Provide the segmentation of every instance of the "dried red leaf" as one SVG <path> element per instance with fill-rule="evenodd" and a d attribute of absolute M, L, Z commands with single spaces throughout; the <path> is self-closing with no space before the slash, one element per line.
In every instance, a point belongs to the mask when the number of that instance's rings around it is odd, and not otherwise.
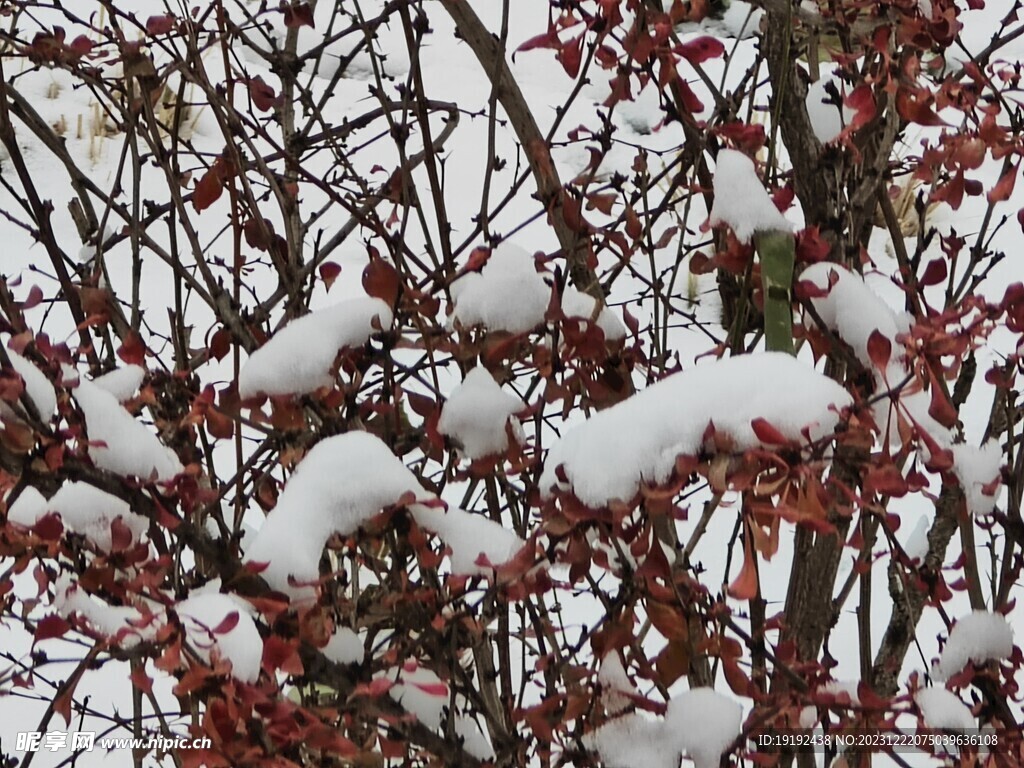
<path fill-rule="evenodd" d="M 362 279 L 363 288 L 369 296 L 379 298 L 392 307 L 396 306 L 401 286 L 401 282 L 398 272 L 392 265 L 381 258 L 371 257 L 369 264 L 364 268 Z"/>
<path fill-rule="evenodd" d="M 177 18 L 170 14 L 152 16 L 147 19 L 146 26 L 147 33 L 151 36 L 156 36 L 166 34 L 175 29 L 177 22 Z"/>
<path fill-rule="evenodd" d="M 143 366 L 145 362 L 145 357 L 146 349 L 141 337 L 136 331 L 129 331 L 123 341 L 117 352 L 118 357 L 127 364 Z"/>
<path fill-rule="evenodd" d="M 51 614 L 38 621 L 34 635 L 34 643 L 49 639 L 62 637 L 70 628 L 70 624 L 62 617 L 56 614 Z"/>

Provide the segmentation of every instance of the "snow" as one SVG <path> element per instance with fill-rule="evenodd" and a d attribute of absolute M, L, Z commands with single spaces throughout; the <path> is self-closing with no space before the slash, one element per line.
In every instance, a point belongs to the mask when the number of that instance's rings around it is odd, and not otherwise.
<path fill-rule="evenodd" d="M 420 487 L 415 477 L 379 438 L 364 432 L 350 432 L 325 439 L 313 447 L 297 467 L 246 553 L 245 562 L 269 564 L 261 575 L 276 589 L 297 599 L 307 599 L 313 596 L 312 587 L 289 584 L 289 575 L 299 582 L 311 582 L 319 578 L 318 565 L 327 538 L 334 533 L 349 535 L 385 507 L 397 503 L 406 493 L 424 501 L 432 497 Z"/>
<path fill-rule="evenodd" d="M 759 32 L 765 11 L 761 8 L 756 8 L 751 3 L 740 0 L 731 0 L 721 20 L 722 28 L 727 35 L 741 40 L 751 37 Z"/>
<path fill-rule="evenodd" d="M 492 761 L 495 757 L 494 750 L 487 736 L 473 719 L 466 715 L 460 715 L 454 719 L 453 729 L 457 737 L 462 739 L 464 751 L 481 761 Z"/>
<path fill-rule="evenodd" d="M 710 223 L 713 227 L 724 223 L 731 228 L 740 242 L 748 243 L 755 232 L 773 230 L 792 231 L 793 226 L 775 206 L 757 175 L 753 161 L 740 151 L 723 149 L 719 152 L 713 181 L 714 201 L 710 214 Z"/>
<path fill-rule="evenodd" d="M 1000 480 L 1000 471 L 1004 458 L 999 441 L 991 439 L 979 448 L 962 443 L 951 446 L 954 459 L 954 472 L 960 483 L 964 493 L 968 510 L 973 515 L 986 515 L 992 513 L 996 499 L 995 494 L 986 493 L 986 489 L 993 490 Z"/>
<path fill-rule="evenodd" d="M 970 662 L 981 664 L 987 661 L 1006 658 L 1013 653 L 1013 631 L 1004 616 L 982 610 L 976 610 L 957 621 L 950 633 L 935 669 L 935 677 L 943 681 L 958 673 Z"/>
<path fill-rule="evenodd" d="M 827 144 L 835 140 L 854 115 L 854 111 L 836 102 L 836 96 L 830 92 L 833 88 L 838 95 L 840 103 L 844 92 L 843 84 L 838 76 L 839 68 L 829 73 L 822 72 L 818 80 L 809 84 L 806 99 L 807 110 L 812 129 L 820 143 Z"/>
<path fill-rule="evenodd" d="M 26 394 L 35 407 L 43 422 L 48 422 L 56 409 L 57 403 L 56 393 L 53 386 L 45 374 L 32 362 L 15 351 L 8 349 L 7 354 L 14 370 L 23 380 Z M 9 419 L 14 416 L 14 410 L 6 403 L 0 400 L 0 418 Z"/>
<path fill-rule="evenodd" d="M 55 513 L 59 515 L 65 528 L 82 535 L 104 553 L 112 549 L 111 523 L 116 519 L 120 520 L 131 533 L 132 544 L 139 543 L 149 526 L 147 519 L 133 512 L 125 501 L 84 482 L 67 482 L 48 502 L 35 488 L 27 487 L 9 511 L 9 521 L 29 528 L 46 514 Z"/>
<path fill-rule="evenodd" d="M 143 640 L 152 638 L 158 629 L 164 622 L 164 617 L 159 614 L 144 615 L 140 610 L 130 606 L 112 606 L 95 597 L 91 596 L 83 590 L 66 574 L 62 573 L 53 584 L 55 593 L 53 604 L 59 614 L 67 618 L 75 614 L 96 631 L 108 637 L 117 637 L 124 647 L 131 647 Z"/>
<path fill-rule="evenodd" d="M 672 375 L 620 403 L 606 409 L 566 433 L 549 451 L 540 482 L 540 492 L 549 496 L 553 489 L 572 490 L 583 503 L 596 508 L 615 500 L 629 501 L 643 482 L 659 484 L 668 481 L 679 455 L 698 455 L 703 450 L 706 430 L 712 423 L 719 437 L 728 436 L 737 452 L 764 445 L 750 425 L 754 419 L 763 418 L 790 440 L 802 441 L 805 428 L 813 440 L 830 433 L 838 422 L 840 409 L 853 403 L 851 397 L 840 385 L 784 353 L 755 353 L 702 364 L 692 369 Z M 560 481 L 559 466 L 567 482 Z"/>
<path fill-rule="evenodd" d="M 229 595 L 216 593 L 200 593 L 178 603 L 174 610 L 180 618 L 190 645 L 206 663 L 210 663 L 214 649 L 224 659 L 231 662 L 233 676 L 244 683 L 255 683 L 259 675 L 263 651 L 262 639 L 245 604 Z M 229 627 L 226 631 L 217 631 L 227 619 Z M 237 614 L 237 622 L 232 626 L 229 617 Z"/>
<path fill-rule="evenodd" d="M 608 768 L 678 768 L 680 754 L 684 753 L 694 761 L 696 768 L 717 768 L 723 755 L 741 734 L 743 717 L 742 708 L 738 702 L 709 688 L 697 688 L 683 692 L 669 700 L 666 715 L 662 720 L 649 719 L 639 713 L 632 713 L 612 720 L 582 738 L 586 749 L 597 751 Z"/>
<path fill-rule="evenodd" d="M 82 380 L 74 391 L 75 397 L 84 415 L 88 437 L 90 441 L 89 452 L 96 466 L 123 476 L 133 475 L 145 480 L 155 478 L 159 480 L 170 480 L 184 469 L 172 450 L 160 442 L 158 437 L 120 405 L 114 395 L 91 382 Z"/>
<path fill-rule="evenodd" d="M 922 516 L 918 520 L 915 526 L 903 547 L 906 555 L 911 561 L 923 562 L 929 550 L 929 544 L 927 536 L 930 529 L 930 523 L 928 517 Z"/>
<path fill-rule="evenodd" d="M 597 301 L 591 296 L 582 292 L 571 286 L 566 286 L 563 294 L 561 308 L 566 317 L 590 319 L 593 314 Z M 601 328 L 606 341 L 616 341 L 626 338 L 626 329 L 623 323 L 606 305 L 602 309 L 597 318 L 597 325 Z"/>
<path fill-rule="evenodd" d="M 129 365 L 109 372 L 93 379 L 93 384 L 110 393 L 121 403 L 131 399 L 137 393 L 146 373 L 145 369 L 137 365 Z"/>
<path fill-rule="evenodd" d="M 536 270 L 533 255 L 511 242 L 503 242 L 494 249 L 480 272 L 470 272 L 454 282 L 451 286 L 454 307 L 451 320 L 466 328 L 481 324 L 493 331 L 504 331 L 514 334 L 526 333 L 544 322 L 544 316 L 550 300 L 551 289 Z"/>
<path fill-rule="evenodd" d="M 322 651 L 325 656 L 331 661 L 338 664 L 359 664 L 363 662 L 365 655 L 363 642 L 353 630 L 347 627 L 338 627 Z"/>
<path fill-rule="evenodd" d="M 443 734 L 447 723 L 447 712 L 452 702 L 451 691 L 447 683 L 431 670 L 412 660 L 399 667 L 394 667 L 375 676 L 395 681 L 388 692 L 391 698 L 425 725 Z M 467 752 L 481 760 L 493 759 L 494 751 L 487 737 L 472 718 L 463 713 L 452 717 L 454 733 L 463 740 L 463 745 Z"/>
<path fill-rule="evenodd" d="M 738 702 L 709 688 L 695 688 L 674 697 L 669 701 L 665 719 L 665 726 L 668 732 L 668 738 L 694 761 L 696 768 L 717 768 L 723 755 L 741 733 L 743 717 L 742 708 Z"/>
<path fill-rule="evenodd" d="M 395 667 L 379 674 L 395 682 L 388 692 L 391 698 L 428 727 L 437 728 L 443 724 L 445 712 L 450 704 L 450 688 L 436 673 L 412 660 L 401 667 Z"/>
<path fill-rule="evenodd" d="M 628 707 L 631 702 L 630 695 L 638 695 L 639 693 L 635 686 L 627 676 L 618 652 L 611 652 L 602 660 L 597 678 L 601 688 L 601 699 L 608 714 L 616 714 Z"/>
<path fill-rule="evenodd" d="M 295 395 L 304 394 L 332 384 L 332 367 L 339 351 L 365 344 L 376 330 L 389 328 L 393 320 L 392 310 L 381 299 L 365 297 L 348 300 L 327 308 L 312 312 L 290 322 L 250 356 L 239 373 L 239 394 L 243 399 L 259 395 Z"/>
<path fill-rule="evenodd" d="M 520 443 L 525 439 L 520 424 L 512 415 L 525 408 L 524 403 L 518 398 L 504 391 L 485 368 L 478 366 L 467 373 L 463 382 L 452 392 L 442 410 L 438 424 L 438 432 L 453 439 L 460 447 L 460 453 L 468 459 L 479 459 L 490 455 L 503 453 L 509 448 L 506 427 L 511 418 L 513 432 Z"/>
<path fill-rule="evenodd" d="M 914 698 L 926 725 L 931 728 L 940 729 L 968 730 L 976 727 L 976 722 L 969 708 L 953 693 L 943 688 L 930 687 L 918 691 Z"/>
<path fill-rule="evenodd" d="M 599 753 L 605 768 L 679 768 L 679 751 L 666 743 L 665 726 L 663 722 L 647 718 L 639 713 L 630 713 L 610 721 L 594 731 L 585 735 L 582 740 L 585 747 Z"/>
<path fill-rule="evenodd" d="M 492 575 L 494 566 L 498 566 L 512 559 L 526 543 L 519 536 L 502 525 L 482 515 L 455 508 L 444 510 L 420 504 L 412 504 L 410 510 L 419 526 L 435 534 L 451 549 L 450 562 L 451 570 L 454 575 Z"/>
<path fill-rule="evenodd" d="M 38 520 L 45 516 L 47 512 L 47 500 L 34 486 L 25 486 L 13 504 L 8 500 L 7 521 L 28 528 L 34 526 Z"/>
<path fill-rule="evenodd" d="M 891 342 L 892 348 L 889 366 L 879 379 L 876 371 L 876 380 L 891 387 L 898 385 L 905 376 L 905 366 L 898 360 L 901 347 L 896 336 L 909 330 L 909 320 L 905 315 L 897 316 L 885 301 L 866 285 L 863 278 L 840 265 L 828 262 L 819 262 L 804 269 L 796 279 L 801 282 L 807 282 L 828 294 L 812 298 L 811 302 L 826 327 L 835 332 L 849 345 L 862 364 L 873 371 L 873 364 L 868 351 L 868 342 L 872 334 L 876 331 Z"/>

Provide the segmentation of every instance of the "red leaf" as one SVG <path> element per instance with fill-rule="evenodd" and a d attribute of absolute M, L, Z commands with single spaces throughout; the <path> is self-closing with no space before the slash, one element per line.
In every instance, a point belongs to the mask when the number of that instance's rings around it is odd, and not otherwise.
<path fill-rule="evenodd" d="M 321 278 L 324 282 L 328 290 L 329 290 L 342 270 L 341 266 L 332 261 L 326 261 L 321 264 L 318 269 Z"/>
<path fill-rule="evenodd" d="M 314 27 L 314 18 L 312 9 L 308 3 L 298 3 L 290 5 L 284 5 L 281 9 L 283 13 L 285 26 L 288 28 L 294 28 L 304 26 Z"/>
<path fill-rule="evenodd" d="M 730 585 L 728 589 L 729 595 L 735 599 L 746 600 L 752 599 L 757 595 L 758 587 L 758 578 L 755 557 L 751 544 L 751 536 L 747 535 L 744 542 L 744 561 L 740 572 L 736 578 Z"/>
<path fill-rule="evenodd" d="M 815 224 L 807 227 L 796 235 L 796 252 L 795 257 L 797 262 L 806 263 L 816 263 L 827 259 L 831 249 L 829 243 L 821 237 L 819 229 Z"/>
<path fill-rule="evenodd" d="M 119 516 L 111 522 L 111 529 L 112 551 L 117 552 L 122 552 L 131 547 L 134 539 L 132 532 Z"/>
<path fill-rule="evenodd" d="M 582 57 L 582 48 L 583 36 L 582 34 L 561 45 L 557 52 L 556 57 L 560 62 L 568 75 L 575 79 L 579 74 Z"/>
<path fill-rule="evenodd" d="M 690 113 L 698 113 L 702 112 L 704 108 L 703 104 L 693 91 L 689 85 L 683 78 L 678 79 L 680 97 L 682 100 L 682 106 L 684 110 Z"/>
<path fill-rule="evenodd" d="M 85 35 L 79 35 L 69 44 L 68 48 L 78 57 L 84 56 L 92 52 L 93 46 L 92 40 Z"/>
<path fill-rule="evenodd" d="M 28 295 L 22 305 L 22 309 L 31 309 L 39 305 L 42 301 L 43 297 L 43 293 L 40 287 L 34 284 L 30 289 Z"/>
<path fill-rule="evenodd" d="M 293 675 L 300 675 L 304 672 L 302 663 L 298 653 L 298 639 L 286 640 L 277 635 L 271 635 L 264 642 L 262 666 L 270 675 L 279 669 Z"/>
<path fill-rule="evenodd" d="M 135 688 L 146 694 L 151 694 L 153 680 L 147 675 L 143 666 L 138 666 L 130 673 L 130 679 Z"/>
<path fill-rule="evenodd" d="M 143 366 L 145 361 L 145 346 L 140 335 L 134 331 L 129 331 L 122 343 L 117 352 L 118 357 L 127 364 L 131 364 Z"/>
<path fill-rule="evenodd" d="M 993 203 L 1008 200 L 1014 189 L 1019 169 L 1012 165 L 989 192 L 987 198 L 989 202 Z"/>
<path fill-rule="evenodd" d="M 45 617 L 38 622 L 34 636 L 34 642 L 38 642 L 49 639 L 62 637 L 70 628 L 69 623 L 62 617 L 56 614 L 52 614 Z"/>
<path fill-rule="evenodd" d="M 269 85 L 259 76 L 249 80 L 248 85 L 250 97 L 255 107 L 262 112 L 267 112 L 273 109 L 277 103 L 277 97 L 273 88 Z"/>
<path fill-rule="evenodd" d="M 718 135 L 731 140 L 737 148 L 751 155 L 755 154 L 765 145 L 766 137 L 764 126 L 760 124 L 748 124 L 736 122 L 719 126 L 714 130 Z"/>
<path fill-rule="evenodd" d="M 560 44 L 556 28 L 552 25 L 547 32 L 530 38 L 525 41 L 514 51 L 512 56 L 513 60 L 516 53 L 538 49 L 556 49 Z"/>
<path fill-rule="evenodd" d="M 221 635 L 226 634 L 233 630 L 238 625 L 239 619 L 239 613 L 237 610 L 229 612 L 217 626 L 211 629 L 211 632 L 216 635 Z"/>
<path fill-rule="evenodd" d="M 864 482 L 865 492 L 894 497 L 902 497 L 906 495 L 908 489 L 905 480 L 897 467 L 891 463 L 880 467 L 869 465 Z"/>
<path fill-rule="evenodd" d="M 870 85 L 865 84 L 859 86 L 849 93 L 844 100 L 845 106 L 854 111 L 854 115 L 848 123 L 847 130 L 854 131 L 862 127 L 873 119 L 876 113 L 876 106 L 874 96 Z"/>
<path fill-rule="evenodd" d="M 205 421 L 208 432 L 216 439 L 230 439 L 234 433 L 234 423 L 232 419 L 217 409 L 209 408 L 205 414 Z"/>
<path fill-rule="evenodd" d="M 442 682 L 421 683 L 419 682 L 410 682 L 409 684 L 429 695 L 448 699 L 449 693 L 447 685 Z"/>
<path fill-rule="evenodd" d="M 400 288 L 400 278 L 398 273 L 392 265 L 380 258 L 371 258 L 370 262 L 364 270 L 362 277 L 362 284 L 367 295 L 381 299 L 391 307 L 396 306 Z"/>
<path fill-rule="evenodd" d="M 947 266 L 945 260 L 941 258 L 937 258 L 930 261 L 927 265 L 924 272 L 918 280 L 919 284 L 923 286 L 933 286 L 941 283 L 946 280 L 948 273 Z"/>
<path fill-rule="evenodd" d="M 230 350 L 231 332 L 224 328 L 220 328 L 212 335 L 209 345 L 209 354 L 219 361 L 223 359 Z"/>
<path fill-rule="evenodd" d="M 790 442 L 781 432 L 766 420 L 763 418 L 759 417 L 751 420 L 751 426 L 758 439 L 763 443 L 770 445 L 785 445 Z"/>
<path fill-rule="evenodd" d="M 152 16 L 147 19 L 146 26 L 147 33 L 152 36 L 162 35 L 170 32 L 175 28 L 177 20 L 175 16 L 168 14 Z"/>
<path fill-rule="evenodd" d="M 886 369 L 890 360 L 892 351 L 892 341 L 876 329 L 872 331 L 867 343 L 867 351 L 873 365 L 884 375 Z"/>
<path fill-rule="evenodd" d="M 223 184 L 220 173 L 216 167 L 211 167 L 197 183 L 192 196 L 192 201 L 195 211 L 200 212 L 211 206 L 221 195 L 223 191 Z"/>
<path fill-rule="evenodd" d="M 958 415 L 956 410 L 941 388 L 935 375 L 929 366 L 929 375 L 931 379 L 931 401 L 929 407 L 928 414 L 944 427 L 951 428 L 957 423 Z"/>
<path fill-rule="evenodd" d="M 60 539 L 64 530 L 64 527 L 60 518 L 56 513 L 49 513 L 38 520 L 31 528 L 32 532 L 44 541 L 56 541 Z"/>
<path fill-rule="evenodd" d="M 941 126 L 948 125 L 937 114 L 933 108 L 934 96 L 924 88 L 911 90 L 903 87 L 896 93 L 896 106 L 898 114 L 909 122 L 925 126 Z"/>
<path fill-rule="evenodd" d="M 73 698 L 74 691 L 81 676 L 77 676 L 66 682 L 66 687 L 53 701 L 53 711 L 60 715 L 64 720 L 66 725 L 70 724 Z"/>
<path fill-rule="evenodd" d="M 721 57 L 725 53 L 725 48 L 722 42 L 716 38 L 708 36 L 702 36 L 686 43 L 681 44 L 673 48 L 673 52 L 681 56 L 692 64 L 699 64 L 710 59 Z"/>

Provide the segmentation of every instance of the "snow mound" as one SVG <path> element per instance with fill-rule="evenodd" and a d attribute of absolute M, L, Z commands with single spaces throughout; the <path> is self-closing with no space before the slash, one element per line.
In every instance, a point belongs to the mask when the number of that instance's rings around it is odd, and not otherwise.
<path fill-rule="evenodd" d="M 631 682 L 626 673 L 618 653 L 613 651 L 607 654 L 601 662 L 597 679 L 601 687 L 601 699 L 608 714 L 616 714 L 624 710 L 631 702 L 630 695 L 640 695 L 635 685 Z"/>
<path fill-rule="evenodd" d="M 923 563 L 929 551 L 929 544 L 927 536 L 930 529 L 930 523 L 928 517 L 922 516 L 918 520 L 915 526 L 904 545 L 904 551 L 907 557 L 912 561 Z"/>
<path fill-rule="evenodd" d="M 34 488 L 27 486 L 9 511 L 8 518 L 10 522 L 27 527 L 35 525 L 38 520 L 49 513 L 59 514 L 65 528 L 82 535 L 103 552 L 110 552 L 113 547 L 111 524 L 118 519 L 131 535 L 131 545 L 138 543 L 148 529 L 148 521 L 143 517 L 131 511 L 130 506 L 121 499 L 84 482 L 67 482 L 48 501 Z"/>
<path fill-rule="evenodd" d="M 365 652 L 363 642 L 353 630 L 347 627 L 338 627 L 322 651 L 326 658 L 337 664 L 359 664 L 364 660 Z"/>
<path fill-rule="evenodd" d="M 981 610 L 976 610 L 956 622 L 943 649 L 935 669 L 935 677 L 943 681 L 957 674 L 970 662 L 981 664 L 987 661 L 1008 658 L 1013 653 L 1013 631 L 1003 615 Z"/>
<path fill-rule="evenodd" d="M 56 393 L 53 386 L 45 374 L 29 360 L 13 350 L 8 349 L 7 353 L 13 369 L 23 380 L 26 394 L 35 407 L 42 421 L 48 422 L 56 409 L 57 403 Z M 6 403 L 0 400 L 0 418 L 9 419 L 14 417 L 14 410 Z"/>
<path fill-rule="evenodd" d="M 308 393 L 332 383 L 331 368 L 340 350 L 365 344 L 376 330 L 389 328 L 393 320 L 393 314 L 387 304 L 379 299 L 366 297 L 348 300 L 328 308 L 316 311 L 291 321 L 249 357 L 239 373 L 239 394 L 243 399 L 259 395 L 296 395 Z"/>
<path fill-rule="evenodd" d="M 717 768 L 723 755 L 741 733 L 743 717 L 741 705 L 732 699 L 709 688 L 695 688 L 674 697 L 669 701 L 665 721 L 669 740 L 694 761 L 696 768 Z"/>
<path fill-rule="evenodd" d="M 827 295 L 812 297 L 811 302 L 822 321 L 829 329 L 835 331 L 850 346 L 860 362 L 873 371 L 873 365 L 867 348 L 871 335 L 876 331 L 891 342 L 892 348 L 889 364 L 885 372 L 875 372 L 878 383 L 896 387 L 904 378 L 906 369 L 899 359 L 898 351 L 901 347 L 896 336 L 909 330 L 909 320 L 904 316 L 898 316 L 881 297 L 866 285 L 862 277 L 839 265 L 827 262 L 819 262 L 804 269 L 797 278 L 801 282 L 808 282 L 821 291 L 827 291 Z"/>
<path fill-rule="evenodd" d="M 447 711 L 452 702 L 448 684 L 432 671 L 412 660 L 400 667 L 391 668 L 375 675 L 394 681 L 388 692 L 391 698 L 425 725 L 442 733 L 447 721 Z M 490 760 L 494 758 L 494 751 L 487 737 L 473 719 L 465 713 L 454 716 L 453 723 L 455 734 L 462 739 L 464 749 L 479 760 Z"/>
<path fill-rule="evenodd" d="M 62 573 L 53 584 L 55 593 L 53 604 L 59 614 L 66 618 L 76 614 L 94 630 L 109 637 L 113 637 L 125 648 L 131 647 L 143 640 L 151 639 L 155 636 L 157 629 L 166 622 L 162 612 L 145 615 L 139 610 L 130 606 L 112 606 L 80 589 L 79 585 L 71 580 L 70 576 Z"/>
<path fill-rule="evenodd" d="M 932 687 L 919 690 L 914 698 L 926 725 L 931 728 L 964 730 L 976 728 L 976 722 L 969 708 L 953 693 L 943 688 Z"/>
<path fill-rule="evenodd" d="M 593 314 L 597 301 L 591 296 L 582 292 L 571 286 L 567 286 L 563 294 L 561 308 L 565 316 L 571 318 L 581 318 L 589 320 Z M 596 323 L 602 330 L 606 341 L 616 341 L 624 339 L 626 335 L 626 329 L 623 323 L 606 305 L 598 315 Z"/>
<path fill-rule="evenodd" d="M 451 320 L 466 328 L 481 324 L 493 331 L 504 331 L 514 334 L 526 333 L 544 322 L 544 317 L 551 295 L 551 289 L 536 270 L 533 256 L 521 247 L 505 241 L 495 248 L 480 272 L 470 272 L 451 285 L 454 307 Z"/>
<path fill-rule="evenodd" d="M 663 722 L 648 718 L 638 713 L 631 713 L 610 721 L 594 731 L 585 735 L 582 740 L 587 749 L 598 752 L 606 768 L 679 768 L 679 750 L 667 743 L 665 736 L 665 726 Z"/>
<path fill-rule="evenodd" d="M 490 455 L 503 453 L 509 448 L 506 427 L 511 417 L 513 430 L 520 443 L 524 438 L 519 422 L 512 416 L 525 407 L 520 399 L 504 391 L 484 367 L 476 367 L 467 373 L 465 379 L 452 393 L 443 407 L 438 424 L 438 432 L 454 439 L 461 447 L 460 453 L 471 461 Z"/>
<path fill-rule="evenodd" d="M 771 230 L 792 231 L 793 226 L 775 206 L 757 175 L 753 161 L 744 154 L 736 150 L 724 149 L 719 152 L 713 181 L 714 201 L 710 215 L 710 223 L 713 227 L 724 223 L 731 228 L 740 242 L 748 243 L 755 232 Z"/>
<path fill-rule="evenodd" d="M 327 538 L 334 533 L 349 535 L 385 507 L 396 503 L 407 493 L 422 501 L 432 497 L 420 487 L 416 478 L 379 438 L 364 432 L 350 432 L 323 440 L 309 451 L 287 483 L 275 507 L 268 515 L 246 555 L 247 562 L 268 564 L 262 575 L 272 587 L 297 599 L 313 598 L 312 586 L 289 585 L 289 577 L 307 584 L 319 578 L 318 565 Z"/>
<path fill-rule="evenodd" d="M 855 114 L 854 111 L 842 105 L 843 85 L 837 69 L 829 73 L 825 73 L 815 82 L 809 84 L 806 99 L 807 110 L 813 132 L 821 144 L 828 144 L 836 139 Z"/>
<path fill-rule="evenodd" d="M 997 440 L 991 439 L 979 448 L 962 443 L 951 446 L 954 459 L 954 472 L 960 483 L 964 493 L 968 510 L 972 515 L 986 515 L 992 513 L 996 500 L 996 495 L 985 491 L 994 491 L 1000 481 L 1003 456 L 1000 444 Z"/>
<path fill-rule="evenodd" d="M 137 393 L 146 373 L 145 369 L 137 365 L 129 365 L 122 368 L 114 370 L 93 379 L 93 384 L 108 392 L 122 403 L 130 399 Z"/>
<path fill-rule="evenodd" d="M 410 505 L 410 511 L 419 526 L 435 534 L 451 549 L 450 564 L 453 575 L 488 576 L 493 574 L 494 566 L 498 566 L 512 559 L 526 543 L 520 537 L 500 524 L 481 515 L 456 508 L 445 510 L 420 504 Z"/>
<path fill-rule="evenodd" d="M 244 683 L 255 683 L 259 675 L 263 651 L 263 642 L 247 607 L 229 595 L 217 593 L 203 593 L 179 602 L 174 608 L 180 619 L 189 643 L 206 663 L 210 663 L 214 648 L 221 658 L 231 662 L 233 676 Z"/>
<path fill-rule="evenodd" d="M 133 475 L 143 479 L 170 480 L 184 469 L 172 450 L 161 443 L 155 435 L 120 405 L 114 395 L 91 382 L 82 380 L 74 391 L 76 399 L 84 415 L 89 439 L 92 443 L 88 450 L 97 467 L 124 476 Z"/>
<path fill-rule="evenodd" d="M 388 692 L 391 698 L 428 727 L 436 728 L 443 722 L 444 714 L 450 702 L 450 695 L 448 686 L 435 672 L 411 660 L 401 667 L 395 667 L 377 676 L 384 676 L 394 682 Z"/>
<path fill-rule="evenodd" d="M 537 272 L 533 256 L 519 245 L 504 241 L 495 248 L 480 272 L 469 272 L 451 285 L 454 306 L 451 317 L 453 325 L 456 321 L 464 328 L 481 325 L 493 331 L 502 331 L 514 334 L 526 333 L 543 324 L 551 296 L 552 288 L 541 273 Z M 565 286 L 560 307 L 566 317 L 590 320 L 596 305 L 596 299 L 571 286 Z M 595 320 L 609 342 L 625 338 L 626 330 L 620 319 L 607 307 L 603 307 Z"/>
<path fill-rule="evenodd" d="M 805 431 L 814 440 L 831 432 L 838 422 L 840 409 L 853 403 L 850 395 L 840 385 L 787 354 L 770 352 L 745 355 L 709 363 L 672 375 L 622 402 L 604 410 L 566 433 L 548 452 L 540 482 L 541 492 L 549 496 L 553 489 L 572 491 L 582 502 L 594 508 L 616 500 L 629 501 L 644 482 L 659 484 L 668 481 L 679 455 L 696 455 L 703 450 L 706 431 L 711 424 L 719 437 L 728 435 L 737 451 L 765 445 L 756 435 L 751 422 L 762 418 L 789 439 L 801 441 Z"/>

